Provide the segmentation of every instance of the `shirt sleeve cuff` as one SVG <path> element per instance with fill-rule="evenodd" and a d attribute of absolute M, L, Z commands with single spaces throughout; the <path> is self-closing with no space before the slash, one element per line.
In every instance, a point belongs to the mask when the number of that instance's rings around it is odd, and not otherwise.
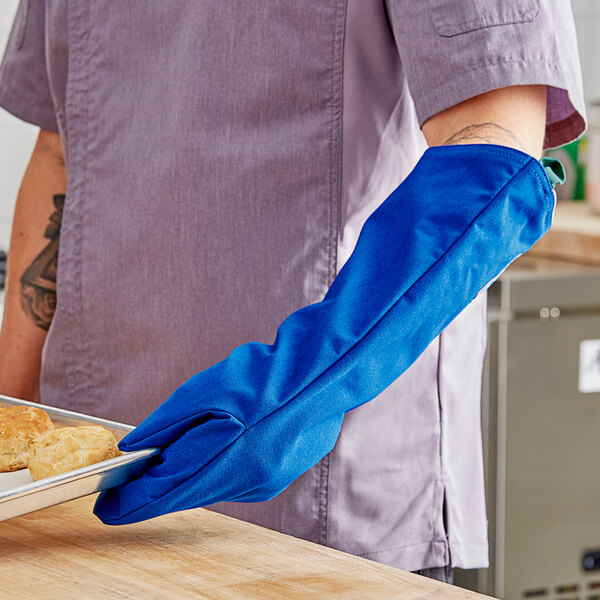
<path fill-rule="evenodd" d="M 452 79 L 442 81 L 422 94 L 413 95 L 420 126 L 432 116 L 454 105 L 480 94 L 499 88 L 516 85 L 546 85 L 548 90 L 547 95 L 547 120 L 544 147 L 549 148 L 560 146 L 581 136 L 586 127 L 585 104 L 580 94 L 573 98 L 560 74 L 552 64 L 542 60 L 536 61 L 528 60 L 522 62 L 508 61 L 489 64 L 458 74 L 453 74 Z"/>
<path fill-rule="evenodd" d="M 56 117 L 53 109 L 47 106 L 38 106 L 32 105 L 26 102 L 0 80 L 0 106 L 16 117 L 22 120 L 37 126 L 45 130 L 58 133 L 58 127 Z"/>

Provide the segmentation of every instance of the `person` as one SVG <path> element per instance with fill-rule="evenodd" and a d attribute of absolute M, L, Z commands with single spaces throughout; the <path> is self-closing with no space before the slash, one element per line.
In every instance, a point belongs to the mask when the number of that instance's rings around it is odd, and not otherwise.
<path fill-rule="evenodd" d="M 5 311 L 0 340 L 0 393 L 137 425 L 190 376 L 221 360 L 244 341 L 272 342 L 278 324 L 292 311 L 319 300 L 351 253 L 365 219 L 411 171 L 427 145 L 490 143 L 518 148 L 534 156 L 580 136 L 586 124 L 573 20 L 568 3 L 557 0 L 432 1 L 425 7 L 409 0 L 296 2 L 79 2 L 22 0 L 0 70 L 0 106 L 41 129 L 17 200 L 9 257 Z M 346 414 L 335 449 L 275 498 L 263 503 L 216 505 L 214 510 L 391 565 L 448 580 L 453 567 L 476 568 L 488 565 L 479 406 L 481 373 L 485 342 L 485 297 L 482 293 L 432 342 L 414 364 L 377 398 Z"/>

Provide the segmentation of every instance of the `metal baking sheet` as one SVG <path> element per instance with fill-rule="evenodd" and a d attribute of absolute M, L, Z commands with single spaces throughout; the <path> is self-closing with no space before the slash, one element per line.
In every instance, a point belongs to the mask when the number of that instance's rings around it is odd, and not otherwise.
<path fill-rule="evenodd" d="M 34 482 L 27 469 L 8 473 L 0 473 L 0 521 L 8 519 L 91 494 L 122 484 L 135 478 L 143 471 L 148 461 L 160 451 L 157 447 L 125 453 L 118 457 Z M 134 427 L 45 405 L 37 404 L 0 395 L 0 406 L 20 405 L 38 407 L 46 411 L 57 427 L 92 424 L 101 425 L 112 431 L 118 442 Z"/>

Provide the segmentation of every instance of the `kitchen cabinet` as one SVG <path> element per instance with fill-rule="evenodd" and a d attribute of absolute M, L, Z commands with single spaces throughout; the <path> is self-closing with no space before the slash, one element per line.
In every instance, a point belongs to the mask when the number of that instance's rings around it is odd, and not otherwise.
<path fill-rule="evenodd" d="M 458 573 L 457 582 L 508 600 L 531 598 L 538 600 L 600 600 L 600 472 L 597 465 L 600 452 L 600 268 L 532 257 L 526 255 L 512 265 L 489 289 L 489 336 L 483 387 L 483 429 L 490 542 L 491 568 L 474 574 Z"/>

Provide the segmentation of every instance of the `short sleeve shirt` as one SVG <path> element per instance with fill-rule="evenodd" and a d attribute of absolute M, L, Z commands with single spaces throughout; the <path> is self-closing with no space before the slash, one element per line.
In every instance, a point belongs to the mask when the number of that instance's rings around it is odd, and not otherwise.
<path fill-rule="evenodd" d="M 293 310 L 320 299 L 353 248 L 364 220 L 410 172 L 426 146 L 419 126 L 432 115 L 475 95 L 507 85 L 545 84 L 548 91 L 546 146 L 557 146 L 580 135 L 585 125 L 581 82 L 572 14 L 565 0 L 326 0 L 266 1 L 176 0 L 115 2 L 110 0 L 22 0 L 0 71 L 0 105 L 25 120 L 62 135 L 68 178 L 59 249 L 56 312 L 44 347 L 41 382 L 42 402 L 136 425 L 187 378 L 226 356 L 235 346 L 251 340 L 272 343 L 278 324 Z M 379 397 L 347 415 L 335 450 L 275 499 L 261 504 L 223 504 L 214 509 L 281 531 L 410 570 L 447 565 L 470 568 L 487 566 L 487 548 L 479 404 L 482 360 L 485 348 L 485 300 L 480 296 L 436 339 L 414 365 Z"/>

